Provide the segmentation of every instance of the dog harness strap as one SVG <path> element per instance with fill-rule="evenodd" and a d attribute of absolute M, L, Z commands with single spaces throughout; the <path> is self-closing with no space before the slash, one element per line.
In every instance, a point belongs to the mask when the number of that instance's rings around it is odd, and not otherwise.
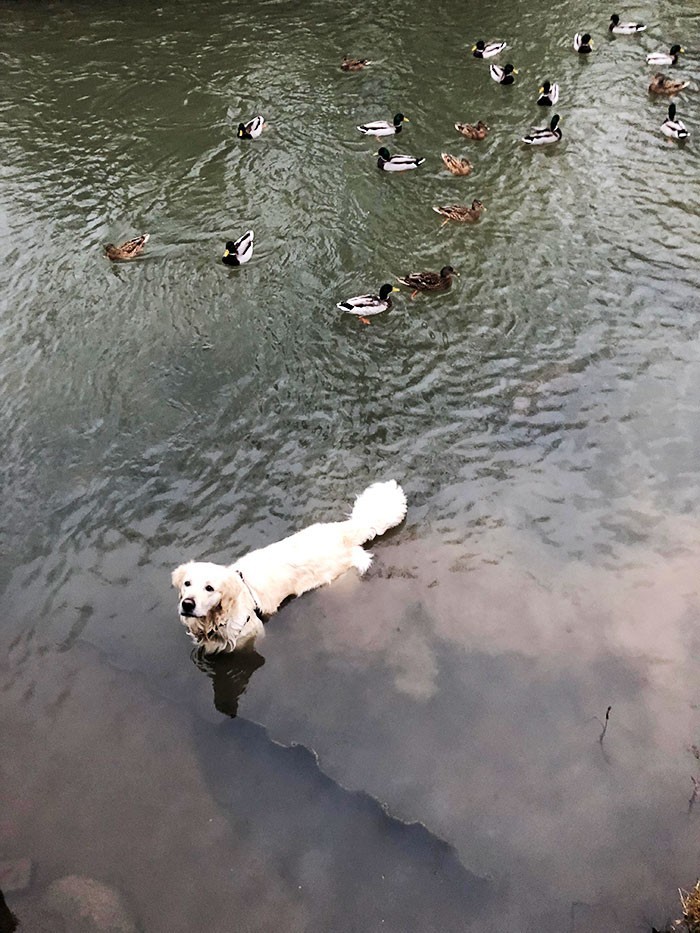
<path fill-rule="evenodd" d="M 240 570 L 236 570 L 236 572 L 240 578 L 242 583 L 246 588 L 251 596 L 253 600 L 255 608 L 255 615 L 259 620 L 264 622 L 264 617 L 262 613 L 261 609 L 255 596 L 247 583 Z"/>

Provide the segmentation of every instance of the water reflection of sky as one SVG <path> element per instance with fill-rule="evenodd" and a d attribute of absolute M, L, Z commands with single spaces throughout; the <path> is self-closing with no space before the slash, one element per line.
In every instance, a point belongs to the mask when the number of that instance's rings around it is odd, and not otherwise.
<path fill-rule="evenodd" d="M 459 571 L 460 555 L 438 548 L 426 555 L 421 543 L 382 553 L 373 578 L 360 584 L 350 580 L 291 605 L 268 627 L 266 672 L 243 702 L 244 714 L 268 723 L 272 734 L 308 744 L 318 751 L 322 767 L 346 786 L 366 788 L 404 819 L 418 819 L 456 846 L 465 867 L 497 880 L 509 893 L 502 905 L 520 927 L 531 921 L 555 930 L 573 902 L 598 911 L 613 911 L 627 930 L 646 908 L 658 910 L 694 850 L 694 818 L 687 808 L 698 766 L 690 750 L 699 724 L 693 660 L 698 612 L 694 552 L 689 548 L 663 558 L 630 547 L 619 571 L 571 563 L 542 576 L 538 568 L 510 560 Z M 607 706 L 612 706 L 605 738 L 600 742 Z M 290 676 L 305 666 L 314 676 Z"/>
<path fill-rule="evenodd" d="M 66 555 L 58 551 L 14 574 L 8 593 L 25 607 L 28 625 L 12 627 L 7 707 L 34 721 L 62 721 L 54 743 L 99 749 L 103 735 L 132 772 L 147 747 L 153 784 L 168 796 L 183 764 L 201 774 L 202 793 L 224 826 L 241 833 L 261 866 L 277 851 L 274 898 L 292 897 L 281 878 L 303 878 L 330 898 L 329 911 L 341 911 L 358 884 L 375 892 L 363 870 L 404 858 L 390 921 L 403 930 L 402 904 L 419 916 L 438 895 L 443 907 L 434 918 L 447 930 L 458 915 L 493 933 L 505 917 L 515 929 L 546 931 L 628 930 L 648 917 L 658 924 L 675 910 L 675 892 L 695 860 L 695 812 L 688 804 L 700 766 L 689 748 L 698 741 L 696 531 L 691 518 L 662 514 L 640 496 L 623 536 L 600 560 L 582 560 L 543 542 L 537 525 L 528 533 L 495 521 L 478 525 L 464 543 L 445 544 L 448 533 L 432 526 L 420 505 L 410 510 L 407 523 L 374 545 L 376 562 L 364 581 L 351 572 L 332 585 L 287 604 L 271 621 L 255 655 L 204 662 L 196 656 L 175 614 L 166 570 L 176 549 L 169 540 L 140 575 L 144 542 L 112 533 L 97 554 L 83 548 L 66 575 Z M 41 729 L 28 745 L 26 723 L 15 735 L 20 761 L 37 760 L 34 793 L 21 797 L 26 807 L 40 791 L 49 802 L 70 770 Z M 125 724 L 140 703 L 150 708 L 147 733 L 135 745 L 125 742 Z M 88 806 L 87 824 L 106 839 L 115 830 L 98 797 Z M 20 851 L 25 837 L 44 847 L 43 834 L 27 811 L 12 832 Z M 179 751 L 158 762 L 164 744 L 157 731 L 170 730 L 185 716 L 188 733 L 172 739 Z M 347 858 L 349 837 L 361 863 L 341 885 L 329 869 Z M 398 833 L 396 849 L 384 850 L 384 837 L 405 825 L 425 826 L 424 834 Z M 142 685 L 124 713 L 121 679 L 133 677 Z M 313 847 L 298 821 L 331 828 Z M 110 795 L 119 795 L 116 770 L 94 778 Z M 429 887 L 435 858 L 443 881 L 439 893 Z M 631 523 L 654 531 L 644 536 L 628 534 Z M 604 740 L 599 742 L 607 706 L 612 708 Z M 22 783 L 19 766 L 7 784 L 14 789 Z M 188 831 L 197 841 L 202 831 L 196 820 Z M 288 784 L 298 788 L 288 797 L 276 797 Z M 95 710 L 86 726 L 79 709 Z M 115 867 L 106 859 L 102 869 L 109 878 Z M 312 908 L 301 896 L 300 917 Z M 78 786 L 87 794 L 86 777 L 77 775 Z M 225 905 L 211 894 L 214 913 Z M 348 825 L 365 826 L 350 838 Z M 102 669 L 107 656 L 118 667 Z M 54 803 L 43 804 L 48 819 Z"/>
<path fill-rule="evenodd" d="M 7 892 L 8 902 L 27 930 L 74 933 L 49 911 L 40 894 L 48 881 L 67 874 L 98 879 L 116 887 L 144 930 L 185 933 L 194 929 L 267 931 L 272 929 L 360 931 L 375 929 L 463 930 L 479 919 L 494 898 L 493 884 L 465 869 L 454 848 L 419 824 L 408 825 L 391 817 L 379 803 L 364 793 L 350 793 L 322 773 L 312 752 L 300 746 L 288 748 L 273 741 L 262 727 L 240 718 L 198 719 L 183 702 L 155 695 L 141 676 L 110 666 L 85 644 L 79 642 L 72 651 L 18 659 L 19 644 L 11 649 L 12 663 L 22 669 L 22 678 L 12 676 L 3 660 L 4 708 L 15 710 L 11 721 L 3 717 L 2 818 L 3 855 L 32 859 L 34 879 L 29 890 Z"/>

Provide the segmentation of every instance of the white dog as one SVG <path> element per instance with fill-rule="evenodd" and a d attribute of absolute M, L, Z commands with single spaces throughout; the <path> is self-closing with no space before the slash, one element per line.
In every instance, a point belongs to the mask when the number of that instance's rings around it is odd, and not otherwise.
<path fill-rule="evenodd" d="M 177 567 L 172 574 L 172 585 L 178 589 L 180 619 L 197 645 L 207 654 L 252 646 L 256 637 L 263 636 L 263 618 L 273 614 L 287 597 L 296 596 L 331 581 L 354 565 L 362 574 L 369 568 L 373 556 L 360 546 L 400 523 L 406 515 L 406 496 L 395 480 L 371 485 L 357 497 L 349 519 L 341 522 L 315 524 L 279 542 L 251 552 L 228 567 L 206 562 L 190 562 Z"/>

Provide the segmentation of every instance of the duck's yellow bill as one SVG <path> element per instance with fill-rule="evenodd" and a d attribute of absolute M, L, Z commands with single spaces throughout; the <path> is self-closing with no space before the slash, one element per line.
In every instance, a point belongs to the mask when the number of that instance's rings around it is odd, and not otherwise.
<path fill-rule="evenodd" d="M 471 49 L 472 52 L 476 50 L 477 48 L 476 44 L 475 46 L 474 44 Z"/>
<path fill-rule="evenodd" d="M 513 69 L 512 73 L 514 74 L 518 74 L 518 70 L 517 69 Z"/>
<path fill-rule="evenodd" d="M 538 91 L 540 94 L 544 93 L 544 87 L 540 87 Z"/>
<path fill-rule="evenodd" d="M 226 248 L 222 256 L 227 257 L 229 254 L 229 250 L 227 249 Z"/>
<path fill-rule="evenodd" d="M 392 290 L 392 292 L 400 292 L 400 291 L 397 287 L 393 287 Z"/>

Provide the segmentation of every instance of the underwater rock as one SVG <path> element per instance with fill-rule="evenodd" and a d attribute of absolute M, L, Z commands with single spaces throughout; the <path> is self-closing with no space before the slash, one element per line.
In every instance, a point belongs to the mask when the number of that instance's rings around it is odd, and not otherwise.
<path fill-rule="evenodd" d="M 137 928 L 119 893 L 107 885 L 87 877 L 72 875 L 60 879 L 50 884 L 41 900 L 41 907 L 59 916 L 71 933 L 137 933 Z"/>

